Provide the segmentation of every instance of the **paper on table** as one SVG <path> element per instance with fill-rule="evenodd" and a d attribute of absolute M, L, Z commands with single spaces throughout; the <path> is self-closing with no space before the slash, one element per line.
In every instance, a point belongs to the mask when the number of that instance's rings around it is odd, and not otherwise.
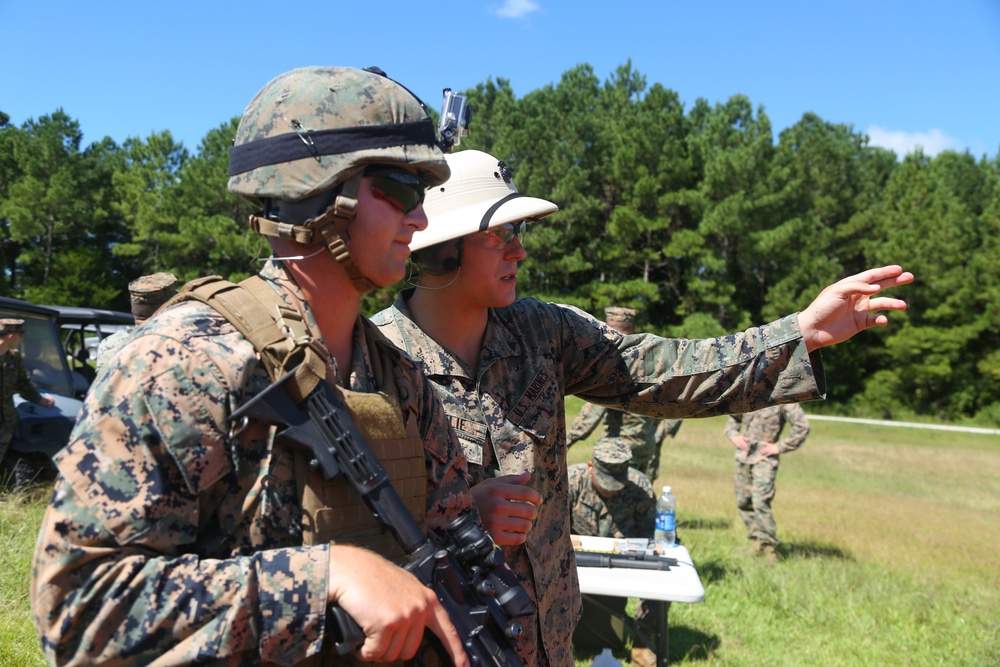
<path fill-rule="evenodd" d="M 572 543 L 575 550 L 582 551 L 616 554 L 643 553 L 653 553 L 653 547 L 649 539 L 643 538 L 617 538 L 571 535 Z"/>

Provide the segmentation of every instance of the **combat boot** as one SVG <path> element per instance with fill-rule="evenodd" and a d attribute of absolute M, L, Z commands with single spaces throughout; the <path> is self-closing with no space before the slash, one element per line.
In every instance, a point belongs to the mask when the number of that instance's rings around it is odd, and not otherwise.
<path fill-rule="evenodd" d="M 759 555 L 761 556 L 770 563 L 775 564 L 778 562 L 778 555 L 776 549 L 776 545 L 768 543 L 764 543 L 759 545 Z"/>
<path fill-rule="evenodd" d="M 657 663 L 655 653 L 647 647 L 639 646 L 635 646 L 631 649 L 630 660 L 632 665 L 636 667 L 656 667 Z"/>

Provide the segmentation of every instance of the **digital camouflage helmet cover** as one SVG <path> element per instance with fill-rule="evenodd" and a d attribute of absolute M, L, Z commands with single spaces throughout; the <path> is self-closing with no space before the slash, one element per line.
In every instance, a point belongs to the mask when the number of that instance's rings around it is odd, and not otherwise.
<path fill-rule="evenodd" d="M 350 258 L 347 228 L 354 217 L 358 190 L 365 166 L 375 165 L 404 168 L 414 173 L 428 186 L 442 184 L 451 173 L 437 142 L 434 123 L 422 102 L 402 86 L 373 67 L 373 71 L 341 67 L 308 67 L 289 71 L 271 80 L 251 101 L 242 116 L 230 154 L 228 190 L 264 207 L 264 216 L 251 216 L 251 227 L 262 234 L 289 238 L 308 245 L 322 242 L 345 267 L 356 285 L 365 289 L 375 287 L 360 274 Z M 307 208 L 292 206 L 301 201 Z"/>

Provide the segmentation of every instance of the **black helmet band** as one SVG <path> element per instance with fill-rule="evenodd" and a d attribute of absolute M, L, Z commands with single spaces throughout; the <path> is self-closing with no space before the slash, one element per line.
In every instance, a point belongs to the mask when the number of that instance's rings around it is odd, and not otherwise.
<path fill-rule="evenodd" d="M 433 123 L 429 117 L 416 121 L 392 124 L 337 128 L 315 131 L 292 132 L 261 139 L 234 146 L 230 150 L 229 175 L 234 176 L 260 167 L 284 163 L 306 158 L 314 158 L 318 160 L 320 156 L 350 153 L 364 150 L 413 145 L 436 147 L 436 137 Z"/>

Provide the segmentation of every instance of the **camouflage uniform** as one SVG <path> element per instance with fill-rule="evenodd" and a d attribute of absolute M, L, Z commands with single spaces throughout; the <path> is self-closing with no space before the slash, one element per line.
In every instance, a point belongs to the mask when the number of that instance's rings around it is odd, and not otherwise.
<path fill-rule="evenodd" d="M 95 363 L 95 370 L 100 371 L 120 350 L 125 344 L 135 329 L 135 326 L 127 326 L 127 327 L 103 339 L 100 343 L 98 347 Z"/>
<path fill-rule="evenodd" d="M 568 471 L 571 518 L 571 530 L 572 534 L 619 538 L 632 537 L 645 537 L 652 538 L 655 526 L 655 513 L 656 497 L 649 479 L 635 468 L 627 464 L 627 482 L 609 498 L 602 497 L 594 487 L 591 479 L 590 464 L 581 463 L 569 466 Z"/>
<path fill-rule="evenodd" d="M 490 309 L 477 373 L 474 377 L 460 359 L 425 334 L 411 317 L 405 301 L 412 290 L 403 291 L 392 306 L 372 318 L 386 336 L 414 357 L 436 386 L 469 460 L 470 485 L 491 477 L 533 471 L 530 483 L 544 498 L 525 545 L 506 549 L 509 562 L 538 608 L 537 624 L 526 623 L 526 636 L 518 646 L 528 665 L 572 665 L 570 638 L 580 614 L 580 595 L 570 537 L 569 500 L 564 396 L 573 395 L 614 408 L 664 418 L 707 416 L 754 410 L 777 401 L 798 401 L 820 397 L 825 389 L 817 355 L 808 356 L 794 315 L 743 333 L 702 341 L 666 339 L 649 334 L 624 336 L 580 310 L 523 297 L 508 307 Z"/>
<path fill-rule="evenodd" d="M 766 408 L 752 413 L 730 415 L 724 431 L 728 439 L 742 433 L 750 446 L 748 452 L 737 448 L 735 455 L 735 492 L 739 513 L 748 530 L 748 538 L 762 545 L 777 545 L 776 526 L 771 506 L 775 493 L 775 481 L 779 466 L 779 455 L 763 456 L 756 451 L 761 442 L 772 442 L 778 445 L 782 454 L 798 449 L 804 442 L 810 430 L 808 419 L 799 404 L 788 404 Z M 791 427 L 787 436 L 779 440 L 782 429 L 787 422 Z"/>
<path fill-rule="evenodd" d="M 11 350 L 0 356 L 0 399 L 2 403 L 0 407 L 0 464 L 4 461 L 9 445 L 19 424 L 18 412 L 14 404 L 13 397 L 15 393 L 20 395 L 24 400 L 39 404 L 43 397 L 28 377 L 21 354 L 16 350 Z"/>
<path fill-rule="evenodd" d="M 600 438 L 624 438 L 631 448 L 632 457 L 631 466 L 643 473 L 650 481 L 655 480 L 658 474 L 662 445 L 667 437 L 674 437 L 683 421 L 675 418 L 664 420 L 608 409 L 592 403 L 585 403 L 572 424 L 568 433 L 568 446 L 587 438 L 603 420 L 605 424 L 605 431 Z"/>
<path fill-rule="evenodd" d="M 574 464 L 568 468 L 571 523 L 571 530 L 574 535 L 623 538 L 629 537 L 652 538 L 655 527 L 656 495 L 648 477 L 631 465 L 632 459 L 629 443 L 625 439 L 605 438 L 595 444 L 591 463 Z M 602 646 L 613 644 L 615 648 L 621 648 L 621 641 L 616 633 L 607 631 L 613 626 L 610 609 L 624 615 L 627 602 L 625 597 L 600 595 L 584 600 L 584 612 L 574 636 L 574 644 L 596 647 L 594 640 Z M 650 605 L 641 599 L 635 617 L 644 633 L 652 633 L 656 630 L 643 620 L 650 615 Z M 592 483 L 591 466 L 600 486 L 612 494 L 608 497 L 602 496 Z"/>
<path fill-rule="evenodd" d="M 129 286 L 132 313 L 138 324 L 147 319 L 162 305 L 177 293 L 177 279 L 172 273 L 157 273 L 147 276 L 143 276 L 131 282 Z M 130 326 L 102 340 L 98 348 L 95 368 L 98 372 L 125 344 L 136 327 Z"/>
<path fill-rule="evenodd" d="M 205 305 L 187 302 L 161 311 L 145 323 L 98 376 L 67 446 L 55 459 L 61 473 L 36 547 L 31 596 L 44 652 L 53 664 L 177 665 L 190 663 L 228 665 L 293 664 L 321 651 L 327 619 L 329 545 L 303 546 L 303 524 L 289 448 L 273 443 L 273 429 L 255 423 L 233 436 L 229 414 L 270 383 L 251 345 L 229 322 Z M 461 513 L 473 511 L 463 457 L 429 381 L 412 372 L 427 467 L 427 526 L 439 530 Z M 360 319 L 354 329 L 354 365 L 342 376 L 331 360 L 327 377 L 344 379 L 351 390 L 369 392 L 376 390 Z M 261 274 L 290 306 L 303 314 L 313 335 L 320 339 L 309 305 L 278 263 L 267 263 Z"/>

